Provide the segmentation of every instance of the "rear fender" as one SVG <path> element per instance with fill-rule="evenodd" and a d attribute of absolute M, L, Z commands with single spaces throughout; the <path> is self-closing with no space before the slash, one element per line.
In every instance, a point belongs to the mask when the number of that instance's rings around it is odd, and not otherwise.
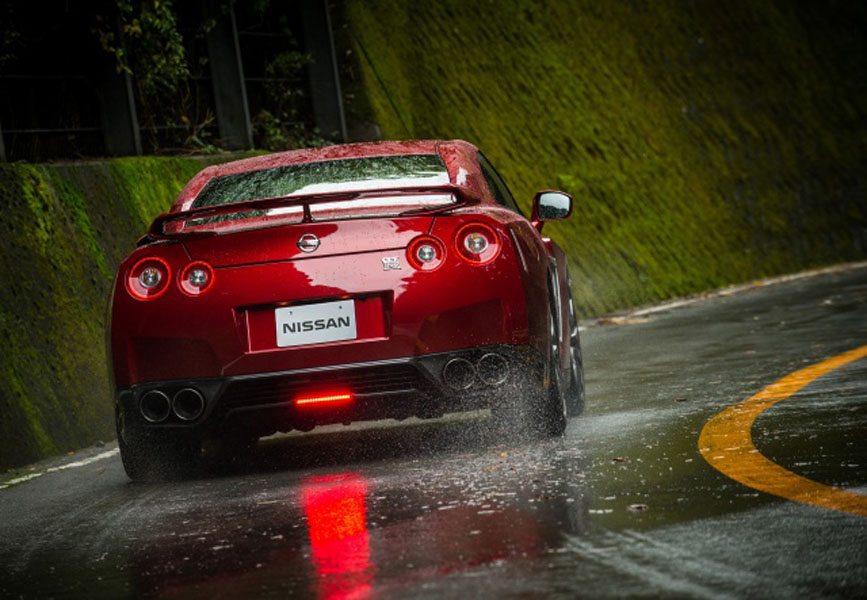
<path fill-rule="evenodd" d="M 485 215 L 491 217 L 487 223 L 495 228 L 503 239 L 503 251 L 508 253 L 520 274 L 523 300 L 522 305 L 526 318 L 528 341 L 543 355 L 548 355 L 548 281 L 550 268 L 549 251 L 538 234 L 527 221 L 517 214 L 507 209 L 498 207 L 487 210 Z M 479 220 L 475 214 L 472 220 Z M 436 221 L 443 220 L 439 216 Z"/>

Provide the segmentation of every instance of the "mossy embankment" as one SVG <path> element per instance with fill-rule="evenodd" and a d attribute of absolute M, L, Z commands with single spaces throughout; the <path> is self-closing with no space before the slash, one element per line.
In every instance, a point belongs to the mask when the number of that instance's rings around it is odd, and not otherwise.
<path fill-rule="evenodd" d="M 133 249 L 136 241 L 156 215 L 167 210 L 184 184 L 205 165 L 221 159 L 129 158 L 94 162 L 40 165 L 0 164 L 0 229 L 0 389 L 0 470 L 114 437 L 112 406 L 105 357 L 104 323 L 108 297 L 118 263 Z"/>
<path fill-rule="evenodd" d="M 583 317 L 741 281 L 866 256 L 867 238 L 867 4 L 852 2 L 817 3 L 759 0 L 724 2 L 641 1 L 503 2 L 348 0 L 345 11 L 371 109 L 386 138 L 463 138 L 478 144 L 498 167 L 526 209 L 535 190 L 555 186 L 573 193 L 577 206 L 570 221 L 545 227 L 570 255 L 576 298 Z"/>

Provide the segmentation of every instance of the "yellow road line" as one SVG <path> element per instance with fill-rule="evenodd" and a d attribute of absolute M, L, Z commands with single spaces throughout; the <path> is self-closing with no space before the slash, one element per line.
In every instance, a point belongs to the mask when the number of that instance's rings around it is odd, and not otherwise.
<path fill-rule="evenodd" d="M 800 476 L 783 468 L 762 455 L 752 442 L 751 426 L 759 415 L 778 402 L 788 398 L 817 378 L 837 368 L 867 356 L 867 346 L 863 346 L 790 374 L 770 385 L 748 399 L 721 412 L 707 422 L 701 432 L 698 443 L 701 454 L 709 464 L 727 476 L 752 488 L 793 501 L 867 517 L 867 497 L 843 489 L 822 484 Z"/>

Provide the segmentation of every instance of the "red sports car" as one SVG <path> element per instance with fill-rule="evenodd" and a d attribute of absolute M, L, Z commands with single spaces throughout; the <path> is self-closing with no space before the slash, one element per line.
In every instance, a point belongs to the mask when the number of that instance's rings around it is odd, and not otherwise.
<path fill-rule="evenodd" d="M 438 417 L 448 412 L 487 409 L 501 426 L 525 426 L 542 435 L 562 435 L 568 415 L 582 412 L 584 394 L 582 360 L 565 253 L 541 233 L 543 222 L 570 216 L 572 198 L 563 192 L 538 192 L 529 222 L 523 215 L 502 179 L 477 147 L 462 141 L 416 141 L 353 144 L 272 154 L 205 168 L 186 185 L 169 212 L 158 217 L 133 253 L 120 265 L 111 301 L 109 354 L 115 389 L 118 438 L 124 467 L 132 479 L 146 478 L 169 466 L 190 464 L 200 456 L 203 439 L 230 449 L 279 431 L 308 430 L 317 425 L 387 418 Z"/>

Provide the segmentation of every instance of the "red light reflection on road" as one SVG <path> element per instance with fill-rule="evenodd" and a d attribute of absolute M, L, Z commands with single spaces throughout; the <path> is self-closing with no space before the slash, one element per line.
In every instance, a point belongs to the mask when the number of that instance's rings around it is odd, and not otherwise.
<path fill-rule="evenodd" d="M 374 567 L 370 560 L 369 536 L 367 531 L 365 498 L 367 491 L 366 481 L 356 473 L 325 477 L 310 477 L 301 485 L 301 498 L 307 519 L 313 562 L 316 572 L 318 598 L 325 600 L 360 599 L 370 596 Z"/>

